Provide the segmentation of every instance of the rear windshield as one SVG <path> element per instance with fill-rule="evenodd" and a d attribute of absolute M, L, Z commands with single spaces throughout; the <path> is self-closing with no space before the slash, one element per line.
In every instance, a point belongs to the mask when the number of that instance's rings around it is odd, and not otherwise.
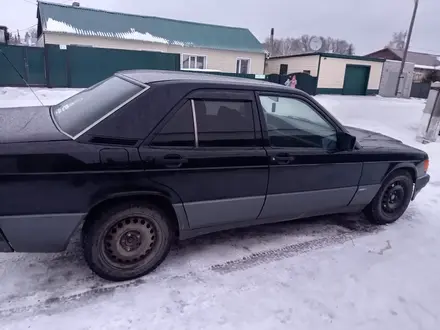
<path fill-rule="evenodd" d="M 72 138 L 91 126 L 113 113 L 116 109 L 119 106 L 143 90 L 145 88 L 125 80 L 116 76 L 113 76 L 108 79 L 101 82 L 87 89 L 52 107 L 52 116 L 58 126 L 61 130 Z"/>

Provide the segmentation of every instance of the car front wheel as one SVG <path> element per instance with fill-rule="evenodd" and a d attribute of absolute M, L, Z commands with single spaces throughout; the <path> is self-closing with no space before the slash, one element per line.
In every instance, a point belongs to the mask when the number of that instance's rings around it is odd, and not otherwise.
<path fill-rule="evenodd" d="M 140 277 L 154 270 L 165 258 L 170 250 L 173 234 L 170 221 L 164 212 L 154 205 L 139 203 L 125 203 L 116 206 L 102 213 L 95 219 L 91 219 L 83 226 L 83 247 L 85 259 L 91 269 L 102 278 L 113 281 L 123 281 Z"/>
<path fill-rule="evenodd" d="M 406 210 L 410 202 L 413 191 L 413 180 L 408 172 L 400 170 L 393 173 L 385 180 L 379 191 L 372 201 L 365 210 L 365 212 L 368 218 L 372 223 L 381 225 L 393 223 L 401 217 Z"/>

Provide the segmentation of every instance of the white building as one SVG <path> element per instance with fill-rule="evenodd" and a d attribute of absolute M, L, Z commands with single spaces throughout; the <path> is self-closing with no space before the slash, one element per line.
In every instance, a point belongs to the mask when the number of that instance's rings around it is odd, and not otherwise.
<path fill-rule="evenodd" d="M 198 23 L 162 18 L 120 13 L 81 7 L 78 2 L 71 5 L 62 5 L 53 3 L 39 2 L 37 15 L 38 19 L 38 45 L 51 44 L 64 46 L 75 45 L 117 49 L 155 51 L 180 54 L 181 62 L 181 69 L 192 69 L 239 73 L 264 74 L 265 53 L 262 45 L 248 29 Z"/>
<path fill-rule="evenodd" d="M 308 53 L 288 56 L 273 57 L 267 60 L 265 74 L 289 74 L 296 73 L 301 74 L 305 73 L 316 78 L 316 94 L 323 94 L 367 95 L 378 94 L 384 60 L 380 59 L 330 53 Z"/>

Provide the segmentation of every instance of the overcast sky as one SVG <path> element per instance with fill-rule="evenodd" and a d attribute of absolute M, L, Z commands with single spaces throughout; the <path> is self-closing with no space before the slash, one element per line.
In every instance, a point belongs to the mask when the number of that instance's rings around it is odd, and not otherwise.
<path fill-rule="evenodd" d="M 269 35 L 271 27 L 275 28 L 275 37 L 299 36 L 303 34 L 328 36 L 345 39 L 355 45 L 356 54 L 362 55 L 380 49 L 388 43 L 394 31 L 404 30 L 408 28 L 415 0 L 224 0 L 79 0 L 82 6 L 146 15 L 249 28 L 254 35 L 262 42 Z M 412 50 L 440 54 L 440 39 L 438 33 L 440 29 L 440 0 L 420 0 L 420 4 L 411 45 Z M 24 29 L 36 23 L 36 5 L 34 0 L 0 0 L 0 25 L 7 25 L 11 30 Z M 55 2 L 71 4 L 71 1 L 51 0 Z"/>

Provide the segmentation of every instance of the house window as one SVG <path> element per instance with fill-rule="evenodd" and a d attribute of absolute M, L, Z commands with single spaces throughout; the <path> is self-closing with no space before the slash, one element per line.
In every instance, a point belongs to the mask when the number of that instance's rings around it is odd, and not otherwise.
<path fill-rule="evenodd" d="M 184 69 L 202 69 L 202 70 L 207 68 L 206 63 L 206 56 L 182 54 L 182 61 L 181 68 Z"/>
<path fill-rule="evenodd" d="M 244 74 L 248 74 L 250 70 L 250 59 L 246 59 L 238 58 L 236 64 L 236 73 Z"/>

